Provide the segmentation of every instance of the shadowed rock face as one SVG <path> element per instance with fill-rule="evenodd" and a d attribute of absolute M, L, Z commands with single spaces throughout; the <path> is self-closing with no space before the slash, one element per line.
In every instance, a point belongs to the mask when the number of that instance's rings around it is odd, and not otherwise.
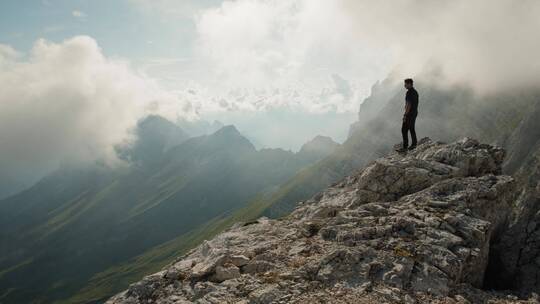
<path fill-rule="evenodd" d="M 211 240 L 205 242 L 160 272 L 147 277 L 106 303 L 296 303 L 427 303 L 481 303 L 490 299 L 502 303 L 518 303 L 506 295 L 482 290 L 492 240 L 507 227 L 516 193 L 514 178 L 500 174 L 504 153 L 502 149 L 466 139 L 450 144 L 438 143 L 424 138 L 415 151 L 406 155 L 392 154 L 373 163 L 299 205 L 290 215 L 279 220 L 259 219 L 256 223 L 238 224 Z"/>
<path fill-rule="evenodd" d="M 540 289 L 540 148 L 532 153 L 523 163 L 522 167 L 516 172 L 515 177 L 519 187 L 518 196 L 514 203 L 508 225 L 493 243 L 492 260 L 488 269 L 489 277 L 486 283 L 486 288 L 505 289 L 511 289 L 526 293 L 531 291 L 539 293 Z"/>
<path fill-rule="evenodd" d="M 491 256 L 486 283 L 486 288 L 504 289 L 511 289 L 526 293 L 531 291 L 540 293 L 540 119 L 540 99 L 535 104 L 521 122 L 510 138 L 509 147 L 509 156 L 505 162 L 504 167 L 505 172 L 513 173 L 519 186 L 519 195 L 514 204 L 508 226 L 492 244 Z"/>

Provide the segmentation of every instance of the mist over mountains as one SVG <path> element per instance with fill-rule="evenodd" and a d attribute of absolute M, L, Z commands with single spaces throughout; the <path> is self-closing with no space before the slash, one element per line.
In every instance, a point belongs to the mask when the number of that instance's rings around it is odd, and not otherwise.
<path fill-rule="evenodd" d="M 85 162 L 101 159 L 109 163 L 116 163 L 114 146 L 127 140 L 137 120 L 149 113 L 165 115 L 172 120 L 181 117 L 190 119 L 214 110 L 226 115 L 240 110 L 263 111 L 267 109 L 288 107 L 311 113 L 334 111 L 340 115 L 353 112 L 368 94 L 371 83 L 392 73 L 397 79 L 414 76 L 427 82 L 432 81 L 426 74 L 438 70 L 437 85 L 470 87 L 478 94 L 496 95 L 500 92 L 533 88 L 540 73 L 540 68 L 534 59 L 540 49 L 537 40 L 533 38 L 539 26 L 536 16 L 540 9 L 536 1 L 521 1 L 517 4 L 509 0 L 441 3 L 428 3 L 416 0 L 406 0 L 391 4 L 343 0 L 331 2 L 290 0 L 279 3 L 255 1 L 237 1 L 213 6 L 207 3 L 195 22 L 194 64 L 178 68 L 190 71 L 197 62 L 197 75 L 184 75 L 195 82 L 180 90 L 164 90 L 158 83 L 158 78 L 140 72 L 131 62 L 107 54 L 93 36 L 77 36 L 59 40 L 37 39 L 27 53 L 8 44 L 0 45 L 1 125 L 0 141 L 4 147 L 1 157 L 3 185 L 15 187 L 29 186 L 63 162 Z M 146 3 L 138 1 L 146 10 L 164 12 L 164 7 L 173 5 L 169 1 Z M 285 137 L 287 128 L 266 129 L 256 134 L 273 138 Z M 333 124 L 331 128 L 343 128 L 333 120 L 324 120 Z M 245 135 L 258 140 L 264 147 L 266 142 L 250 134 Z M 251 121 L 253 129 L 261 127 L 253 122 L 262 118 L 258 117 Z M 294 146 L 299 147 L 306 137 L 301 140 L 295 139 Z M 217 93 L 209 88 L 225 87 Z M 25 88 L 30 88 L 33 93 L 28 95 Z M 358 79 L 358 71 L 365 75 Z M 325 134 L 337 139 L 336 134 Z"/>
<path fill-rule="evenodd" d="M 0 50 L 0 303 L 100 303 L 131 285 L 147 287 L 138 280 L 181 259 L 232 226 L 268 224 L 262 216 L 278 220 L 287 216 L 301 204 L 321 202 L 321 193 L 329 193 L 399 144 L 404 102 L 403 78 L 412 77 L 421 96 L 416 127 L 419 138 L 431 137 L 434 153 L 454 153 L 444 143 L 467 137 L 506 149 L 506 156 L 496 169 L 515 181 L 517 192 L 498 194 L 514 196 L 501 229 L 486 243 L 491 248 L 481 263 L 490 279 L 483 280 L 485 292 L 508 290 L 521 296 L 540 289 L 540 211 L 540 83 L 540 39 L 540 2 L 533 0 L 423 1 L 291 0 L 179 1 L 136 0 L 87 4 L 48 1 L 32 4 L 7 0 L 0 8 L 9 18 L 2 18 Z M 289 280 L 263 275 L 259 279 L 288 285 Z M 465 158 L 472 163 L 478 160 L 474 152 Z M 309 237 L 321 237 L 307 226 Z M 151 297 L 160 288 L 146 288 Z M 394 201 L 376 203 L 389 208 Z M 200 299 L 209 291 L 201 287 Z M 327 277 L 337 273 L 328 267 Z M 398 165 L 407 173 L 410 167 Z"/>
<path fill-rule="evenodd" d="M 419 0 L 406 0 L 390 3 L 346 0 L 340 2 L 352 24 L 351 35 L 371 47 L 388 48 L 392 51 L 391 68 L 402 78 L 413 75 L 419 75 L 437 69 L 441 75 L 439 85 L 451 86 L 456 85 L 470 87 L 480 94 L 494 94 L 508 90 L 532 89 L 538 87 L 537 80 L 540 75 L 540 66 L 534 59 L 540 48 L 540 41 L 532 38 L 540 27 L 540 21 L 535 17 L 540 11 L 540 4 L 535 1 L 522 1 L 518 3 L 508 0 L 492 1 L 484 0 L 471 2 L 464 0 L 444 2 L 430 2 Z"/>
<path fill-rule="evenodd" d="M 13 302 L 37 300 L 49 302 L 74 296 L 95 275 L 202 226 L 214 219 L 225 216 L 285 181 L 302 168 L 330 154 L 338 145 L 328 138 L 315 138 L 298 153 L 277 149 L 258 150 L 233 126 L 223 126 L 212 134 L 190 137 L 178 126 L 159 116 L 149 116 L 137 123 L 136 142 L 119 150 L 119 158 L 126 161 L 127 166 L 111 167 L 101 163 L 61 167 L 25 191 L 0 201 L 0 217 L 2 253 L 1 268 L 5 270 L 0 277 L 0 286 L 11 290 L 2 296 L 2 301 Z"/>

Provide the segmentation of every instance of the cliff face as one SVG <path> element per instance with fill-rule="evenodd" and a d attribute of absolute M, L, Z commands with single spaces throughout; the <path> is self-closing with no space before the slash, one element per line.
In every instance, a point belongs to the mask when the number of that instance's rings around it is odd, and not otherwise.
<path fill-rule="evenodd" d="M 510 138 L 509 159 L 505 162 L 504 171 L 514 174 L 518 187 L 518 196 L 514 204 L 507 228 L 493 244 L 493 248 L 491 252 L 494 257 L 488 269 L 490 273 L 494 273 L 497 280 L 488 281 L 488 287 L 503 289 L 509 289 L 540 292 L 540 122 L 538 118 L 540 114 L 540 102 L 539 100 L 522 121 Z"/>
<path fill-rule="evenodd" d="M 486 281 L 486 269 L 496 276 L 502 273 L 489 262 L 505 256 L 489 254 L 493 242 L 500 246 L 505 243 L 501 241 L 515 217 L 512 211 L 517 196 L 516 183 L 511 176 L 500 175 L 504 153 L 502 149 L 465 139 L 449 144 L 423 139 L 415 151 L 407 155 L 393 154 L 378 160 L 299 205 L 289 216 L 278 220 L 260 219 L 254 222 L 239 224 L 194 249 L 158 273 L 149 276 L 106 302 L 110 304 L 131 303 L 417 303 L 481 303 L 490 299 L 500 303 L 517 303 L 509 294 L 483 291 Z M 533 293 L 528 303 L 537 303 Z"/>
<path fill-rule="evenodd" d="M 534 291 L 540 294 L 540 150 L 536 150 L 524 163 L 514 176 L 519 187 L 518 195 L 513 205 L 512 212 L 509 218 L 508 225 L 493 243 L 491 254 L 492 258 L 489 267 L 490 280 L 486 282 L 489 288 L 518 290 L 524 292 Z"/>

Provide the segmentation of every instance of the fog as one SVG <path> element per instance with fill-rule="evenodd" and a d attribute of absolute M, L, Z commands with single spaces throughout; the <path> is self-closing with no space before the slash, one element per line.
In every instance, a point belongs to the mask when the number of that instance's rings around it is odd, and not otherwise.
<path fill-rule="evenodd" d="M 392 54 L 391 58 L 396 74 L 402 77 L 420 75 L 424 72 L 439 68 L 448 83 L 472 86 L 479 93 L 493 93 L 501 90 L 526 88 L 532 86 L 537 86 L 540 78 L 540 41 L 537 37 L 540 30 L 540 2 L 532 0 L 517 1 L 505 0 L 475 0 L 435 1 L 413 0 L 383 1 L 364 1 L 346 0 L 341 2 L 343 9 L 354 22 L 354 31 L 356 38 L 373 47 L 379 47 L 391 50 Z"/>
<path fill-rule="evenodd" d="M 352 112 L 338 113 L 309 113 L 302 111 L 295 111 L 287 109 L 281 110 L 276 109 L 267 111 L 236 111 L 225 114 L 221 113 L 209 113 L 204 117 L 213 118 L 219 120 L 225 124 L 234 124 L 242 134 L 248 138 L 257 148 L 282 148 L 286 150 L 299 151 L 302 145 L 313 138 L 317 135 L 329 136 L 335 141 L 342 144 L 346 139 L 350 124 L 356 120 L 357 114 Z M 285 132 L 288 128 L 289 132 Z"/>
<path fill-rule="evenodd" d="M 100 159 L 114 166 L 118 162 L 114 150 L 114 145 L 124 141 L 129 141 L 129 130 L 141 116 L 154 106 L 156 99 L 165 101 L 170 97 L 165 95 L 147 79 L 132 72 L 126 63 L 105 58 L 94 40 L 85 36 L 79 36 L 57 44 L 41 40 L 37 42 L 29 54 L 21 54 L 6 46 L 0 47 L 0 164 L 2 180 L 30 181 L 58 167 L 61 162 L 80 163 Z"/>

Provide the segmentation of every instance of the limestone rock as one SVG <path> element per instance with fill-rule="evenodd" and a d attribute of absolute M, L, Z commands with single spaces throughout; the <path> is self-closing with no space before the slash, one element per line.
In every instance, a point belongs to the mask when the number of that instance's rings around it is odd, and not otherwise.
<path fill-rule="evenodd" d="M 158 275 L 149 276 L 107 302 L 111 304 L 130 303 L 261 303 L 489 303 L 520 303 L 519 299 L 508 299 L 506 294 L 482 290 L 489 261 L 491 246 L 514 219 L 513 205 L 517 199 L 516 184 L 511 176 L 500 175 L 504 154 L 502 149 L 467 139 L 448 144 L 422 139 L 414 152 L 403 155 L 395 153 L 375 161 L 366 167 L 301 204 L 288 216 L 278 220 L 263 218 L 245 225 L 236 225 L 211 240 L 205 242 Z M 528 221 L 526 227 L 531 235 L 540 228 L 536 221 Z M 530 255 L 527 261 L 537 257 L 535 243 L 529 243 Z"/>
<path fill-rule="evenodd" d="M 223 281 L 236 278 L 240 276 L 240 269 L 236 266 L 232 264 L 227 264 L 223 266 L 217 266 L 216 269 L 215 276 L 215 280 L 219 282 L 223 282 Z"/>

